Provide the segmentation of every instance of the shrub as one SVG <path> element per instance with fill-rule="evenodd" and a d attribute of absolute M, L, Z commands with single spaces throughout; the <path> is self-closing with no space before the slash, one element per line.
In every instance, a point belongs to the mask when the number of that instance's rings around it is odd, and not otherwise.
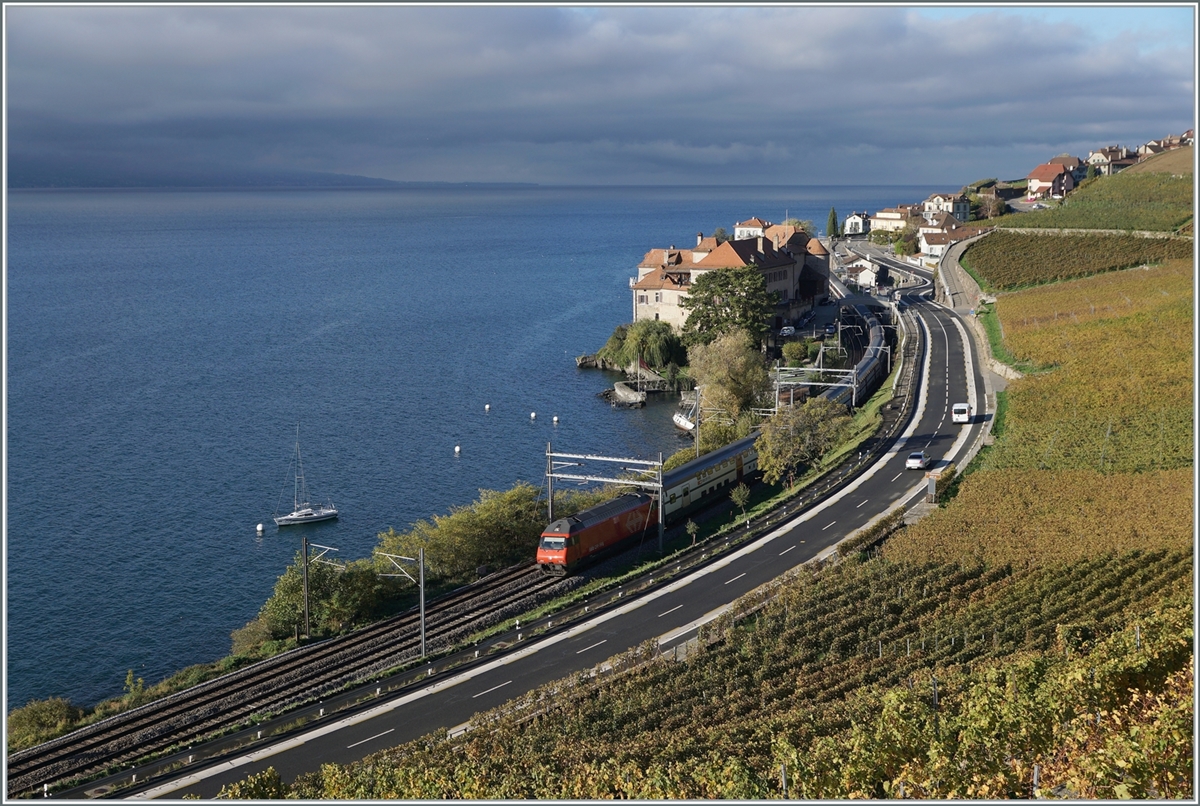
<path fill-rule="evenodd" d="M 7 732 L 7 749 L 11 752 L 36 745 L 69 731 L 85 714 L 84 710 L 71 704 L 69 700 L 57 697 L 44 700 L 34 700 L 8 714 L 6 722 Z"/>

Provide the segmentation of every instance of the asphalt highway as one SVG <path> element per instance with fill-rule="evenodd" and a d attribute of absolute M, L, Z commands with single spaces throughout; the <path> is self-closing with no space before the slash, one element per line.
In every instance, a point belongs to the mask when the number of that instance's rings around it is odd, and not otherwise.
<path fill-rule="evenodd" d="M 836 496 L 728 555 L 672 583 L 560 633 L 530 642 L 519 650 L 431 684 L 424 689 L 381 702 L 378 706 L 169 782 L 132 797 L 176 799 L 189 794 L 211 799 L 223 786 L 273 765 L 286 782 L 327 762 L 345 763 L 428 734 L 461 728 L 478 712 L 489 710 L 542 685 L 600 665 L 607 659 L 655 638 L 665 650 L 694 636 L 698 626 L 719 616 L 734 600 L 801 564 L 829 553 L 838 542 L 885 512 L 920 499 L 927 486 L 924 473 L 903 467 L 909 451 L 924 450 L 934 459 L 931 469 L 955 462 L 983 426 L 985 407 L 982 376 L 973 346 L 957 316 L 919 295 L 928 287 L 911 290 L 905 297 L 925 331 L 927 348 L 920 357 L 918 406 L 909 427 L 892 450 Z M 951 404 L 970 401 L 973 421 L 967 425 L 951 423 Z"/>

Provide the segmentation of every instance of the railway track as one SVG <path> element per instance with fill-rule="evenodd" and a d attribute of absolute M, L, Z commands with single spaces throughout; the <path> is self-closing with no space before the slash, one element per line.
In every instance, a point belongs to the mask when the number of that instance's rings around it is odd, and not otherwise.
<path fill-rule="evenodd" d="M 255 714 L 280 713 L 420 656 L 419 613 L 411 610 L 355 632 L 276 656 L 86 727 L 52 741 L 8 756 L 7 790 L 10 798 L 32 793 L 47 785 L 77 780 L 204 737 L 244 725 Z M 426 609 L 426 646 L 446 646 L 480 628 L 481 613 L 496 613 L 522 600 L 539 595 L 563 580 L 543 576 L 534 565 L 523 564 L 496 573 L 480 581 L 429 602 Z"/>

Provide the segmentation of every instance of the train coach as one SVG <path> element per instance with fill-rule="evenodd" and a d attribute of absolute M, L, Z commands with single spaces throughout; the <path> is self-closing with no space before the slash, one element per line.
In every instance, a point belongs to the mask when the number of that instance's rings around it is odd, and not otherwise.
<path fill-rule="evenodd" d="M 536 560 L 544 572 L 564 576 L 587 560 L 618 547 L 626 541 L 657 527 L 658 512 L 655 500 L 650 495 L 629 493 L 550 524 L 542 534 Z M 728 495 L 730 488 L 758 476 L 758 457 L 754 445 L 758 434 L 752 434 L 663 474 L 664 523 L 674 524 L 696 511 L 710 506 Z M 860 402 L 872 394 L 888 373 L 883 354 L 884 334 L 880 320 L 865 306 L 856 306 L 856 312 L 866 326 L 869 347 L 854 369 Z M 854 401 L 851 385 L 842 385 L 826 390 L 823 396 L 849 407 Z"/>
<path fill-rule="evenodd" d="M 644 536 L 657 529 L 658 510 L 654 498 L 645 494 L 628 493 L 565 518 L 555 520 L 542 532 L 536 559 L 543 572 L 554 575 L 566 575 L 583 563 L 637 536 Z M 757 474 L 757 455 L 754 449 L 755 435 L 737 441 L 685 464 L 665 474 L 663 478 L 664 514 L 666 524 L 675 523 L 688 514 L 716 502 L 718 496 L 727 495 L 729 488 Z"/>

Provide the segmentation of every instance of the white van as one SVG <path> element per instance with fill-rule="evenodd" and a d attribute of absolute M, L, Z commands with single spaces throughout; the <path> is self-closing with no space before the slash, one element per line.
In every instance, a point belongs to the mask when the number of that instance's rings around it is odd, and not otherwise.
<path fill-rule="evenodd" d="M 969 404 L 965 403 L 957 403 L 952 405 L 952 423 L 969 423 L 971 412 Z"/>

